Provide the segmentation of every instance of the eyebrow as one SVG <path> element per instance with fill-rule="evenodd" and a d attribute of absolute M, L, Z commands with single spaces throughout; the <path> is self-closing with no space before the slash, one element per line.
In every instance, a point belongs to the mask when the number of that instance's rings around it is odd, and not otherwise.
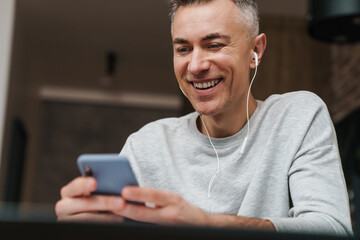
<path fill-rule="evenodd" d="M 218 33 L 212 33 L 207 35 L 201 39 L 202 42 L 215 39 L 220 39 L 218 38 L 224 39 L 228 42 L 230 41 L 231 37 L 227 35 L 225 35 Z M 183 38 L 176 38 L 173 40 L 173 44 L 188 44 L 189 42 L 189 41 Z"/>
<path fill-rule="evenodd" d="M 173 40 L 173 44 L 185 44 L 189 43 L 189 41 L 185 39 L 181 38 L 177 38 Z"/>
<path fill-rule="evenodd" d="M 202 37 L 202 41 L 206 41 L 216 39 L 220 39 L 218 38 L 224 39 L 228 41 L 230 41 L 231 37 L 227 35 L 225 35 L 218 33 L 213 33 L 206 35 L 203 39 Z"/>

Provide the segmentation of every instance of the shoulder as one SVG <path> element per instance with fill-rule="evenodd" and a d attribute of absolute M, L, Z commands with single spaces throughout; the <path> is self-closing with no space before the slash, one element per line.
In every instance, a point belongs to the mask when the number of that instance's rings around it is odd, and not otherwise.
<path fill-rule="evenodd" d="M 188 123 L 194 116 L 196 113 L 197 112 L 192 112 L 194 113 L 191 113 L 181 117 L 175 117 L 160 119 L 147 124 L 140 129 L 139 132 L 146 131 L 152 131 L 155 127 L 155 129 L 162 128 L 170 129 L 174 129 L 178 128 L 178 127 Z"/>
<path fill-rule="evenodd" d="M 167 151 L 168 148 L 163 146 L 177 146 L 179 140 L 182 141 L 188 132 L 186 129 L 196 116 L 196 112 L 180 117 L 166 118 L 154 121 L 149 123 L 145 125 L 137 131 L 133 133 L 127 138 L 126 142 L 120 153 L 128 157 L 134 166 L 138 164 L 143 164 L 149 159 L 166 159 L 166 157 L 160 157 L 168 154 Z"/>
<path fill-rule="evenodd" d="M 175 117 L 160 119 L 149 123 L 145 125 L 136 132 L 131 135 L 131 138 L 143 138 L 147 136 L 152 136 L 152 137 L 171 134 L 184 128 L 188 126 L 189 122 L 196 116 L 196 112 L 194 112 L 181 117 Z"/>
<path fill-rule="evenodd" d="M 282 94 L 278 94 L 272 95 L 263 102 L 262 107 L 264 113 L 276 116 L 284 114 L 289 117 L 293 116 L 295 118 L 308 118 L 312 116 L 320 114 L 326 116 L 324 117 L 329 118 L 328 110 L 326 105 L 322 99 L 314 93 L 307 91 L 298 91 Z"/>
<path fill-rule="evenodd" d="M 266 105 L 272 105 L 291 106 L 295 106 L 313 108 L 326 107 L 325 103 L 323 101 L 320 97 L 313 93 L 308 91 L 297 91 L 295 92 L 290 92 L 282 94 L 278 94 L 272 95 L 264 101 L 265 106 Z"/>
<path fill-rule="evenodd" d="M 279 95 L 273 95 L 264 101 L 262 108 L 262 122 L 268 123 L 266 126 L 272 129 L 277 129 L 278 133 L 282 132 L 286 135 L 293 136 L 298 136 L 302 139 L 307 139 L 307 141 L 312 143 L 310 147 L 319 146 L 331 145 L 335 143 L 335 134 L 332 121 L 326 105 L 322 99 L 315 94 L 307 91 L 300 91 L 296 92 L 291 92 Z"/>

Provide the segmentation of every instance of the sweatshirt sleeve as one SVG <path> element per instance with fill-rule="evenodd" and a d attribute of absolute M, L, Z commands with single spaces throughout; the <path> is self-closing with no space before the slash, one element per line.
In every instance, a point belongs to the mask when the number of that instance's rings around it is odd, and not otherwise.
<path fill-rule="evenodd" d="M 289 218 L 280 218 L 270 219 L 278 232 L 286 232 L 319 233 L 352 236 L 352 231 L 348 198 L 336 137 L 335 131 L 326 106 L 316 95 L 306 93 L 305 97 L 298 99 L 298 103 L 302 104 L 304 110 L 299 109 L 299 118 L 309 119 L 309 123 L 305 124 L 307 128 L 303 137 L 302 143 L 292 163 L 288 173 L 290 195 L 292 203 L 289 213 Z"/>

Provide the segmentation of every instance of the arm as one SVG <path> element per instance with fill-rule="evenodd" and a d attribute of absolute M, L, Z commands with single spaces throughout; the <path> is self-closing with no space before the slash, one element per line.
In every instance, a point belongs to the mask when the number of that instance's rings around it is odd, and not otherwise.
<path fill-rule="evenodd" d="M 279 232 L 305 232 L 315 234 L 321 233 L 352 236 L 348 197 L 338 150 L 335 131 L 325 104 L 315 94 L 303 93 L 292 99 L 287 100 L 294 111 L 290 111 L 287 115 L 288 125 L 284 125 L 284 129 L 292 129 L 298 140 L 301 140 L 298 148 L 289 166 L 288 173 L 288 184 L 292 206 L 288 213 L 289 217 L 277 218 L 269 218 Z"/>
<path fill-rule="evenodd" d="M 139 221 L 149 222 L 161 224 L 172 224 L 193 225 L 215 227 L 232 227 L 250 230 L 275 231 L 273 224 L 268 220 L 252 218 L 248 218 L 239 216 L 222 214 L 209 214 L 198 208 L 190 204 L 178 195 L 171 192 L 163 191 L 150 188 L 127 187 L 122 190 L 122 195 L 124 199 L 133 201 L 148 202 L 155 204 L 155 208 L 150 208 L 142 206 L 127 204 L 120 214 L 123 216 Z"/>
<path fill-rule="evenodd" d="M 322 233 L 338 235 L 352 235 L 350 218 L 349 213 L 350 213 L 346 189 L 342 174 L 341 164 L 338 155 L 334 153 L 337 152 L 336 146 L 319 147 L 310 151 L 303 152 L 293 163 L 289 172 L 289 186 L 291 198 L 293 205 L 289 212 L 289 218 L 280 218 L 275 219 L 271 218 L 278 231 L 285 232 L 295 232 Z"/>

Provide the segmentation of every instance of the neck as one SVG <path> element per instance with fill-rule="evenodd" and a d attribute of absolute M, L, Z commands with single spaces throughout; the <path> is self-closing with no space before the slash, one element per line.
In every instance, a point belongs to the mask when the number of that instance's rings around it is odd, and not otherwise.
<path fill-rule="evenodd" d="M 243 101 L 241 104 L 236 106 L 236 109 L 229 109 L 229 110 L 212 116 L 208 116 L 202 115 L 202 118 L 211 138 L 223 138 L 231 136 L 238 132 L 244 127 L 247 122 L 246 105 L 246 101 Z M 257 103 L 251 94 L 249 100 L 249 118 L 251 117 L 257 107 Z M 197 121 L 197 126 L 200 132 L 201 132 L 205 135 L 207 135 L 206 131 L 199 117 Z"/>

